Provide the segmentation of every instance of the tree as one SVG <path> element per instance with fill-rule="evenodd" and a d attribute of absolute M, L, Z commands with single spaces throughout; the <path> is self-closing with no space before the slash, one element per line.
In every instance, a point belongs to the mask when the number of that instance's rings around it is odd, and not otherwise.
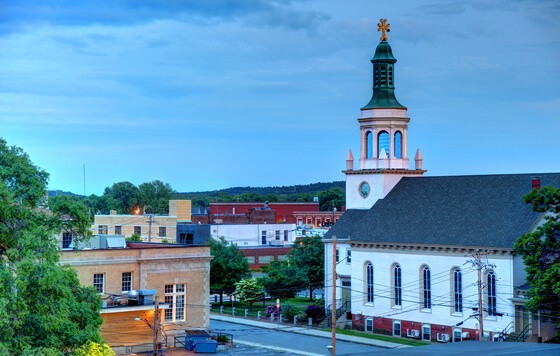
<path fill-rule="evenodd" d="M 560 188 L 550 187 L 543 187 L 538 190 L 533 190 L 523 198 L 526 203 L 532 204 L 533 211 L 545 213 L 545 222 L 534 231 L 523 235 L 515 242 L 515 251 L 522 256 L 524 261 L 529 285 L 528 295 L 529 301 L 525 304 L 529 310 L 534 312 L 539 310 L 556 317 L 560 317 L 560 260 Z"/>
<path fill-rule="evenodd" d="M 294 266 L 304 274 L 306 278 L 306 284 L 309 291 L 310 300 L 313 300 L 313 291 L 318 288 L 322 287 L 324 283 L 324 245 L 320 236 L 311 236 L 309 237 L 305 237 L 300 240 L 295 242 L 292 249 L 288 255 L 289 264 Z"/>
<path fill-rule="evenodd" d="M 115 183 L 110 187 L 105 188 L 104 195 L 114 199 L 117 205 L 117 211 L 122 214 L 128 214 L 132 213 L 137 209 L 139 209 L 140 199 L 140 194 L 138 188 L 133 184 L 126 181 L 124 182 Z"/>
<path fill-rule="evenodd" d="M 220 305 L 223 305 L 223 292 L 232 293 L 235 289 L 235 284 L 241 280 L 250 277 L 250 266 L 246 258 L 239 250 L 237 245 L 228 243 L 222 236 L 217 240 L 210 238 L 208 242 L 211 249 L 211 255 L 214 257 L 211 262 L 210 271 L 210 289 L 220 292 Z"/>
<path fill-rule="evenodd" d="M 44 197 L 48 175 L 45 171 L 35 166 L 21 148 L 7 146 L 6 141 L 0 138 L 0 329 L 0 350 L 3 354 L 26 355 L 61 355 L 76 349 L 90 341 L 100 342 L 99 330 L 102 320 L 99 314 L 101 303 L 100 297 L 92 287 L 81 287 L 75 270 L 67 266 L 60 266 L 58 243 L 54 235 L 62 229 L 57 214 L 49 215 L 36 208 Z"/>
<path fill-rule="evenodd" d="M 234 294 L 242 302 L 249 303 L 249 309 L 252 310 L 252 305 L 264 296 L 265 292 L 264 287 L 262 286 L 257 278 L 247 278 L 243 279 L 235 284 L 236 288 Z"/>
<path fill-rule="evenodd" d="M 319 207 L 320 211 L 333 211 L 333 207 L 341 211 L 341 209 L 344 204 L 344 193 L 341 189 L 337 187 L 333 187 L 325 191 L 320 192 L 318 196 L 319 200 Z"/>
<path fill-rule="evenodd" d="M 138 188 L 140 199 L 140 203 L 145 209 L 147 213 L 164 214 L 168 212 L 169 206 L 169 200 L 177 193 L 172 188 L 169 183 L 165 183 L 159 180 L 155 180 L 150 182 L 140 184 Z"/>
<path fill-rule="evenodd" d="M 266 271 L 267 275 L 266 277 L 261 277 L 260 282 L 265 288 L 268 294 L 274 298 L 285 299 L 294 297 L 297 292 L 305 288 L 307 284 L 307 278 L 302 270 L 299 269 L 296 265 L 288 263 L 288 261 L 273 261 L 268 267 Z"/>
<path fill-rule="evenodd" d="M 85 204 L 83 199 L 75 196 L 62 195 L 49 199 L 49 208 L 54 214 L 55 218 L 55 222 L 59 224 L 60 230 L 72 233 L 73 241 L 85 240 L 91 236 L 91 232 L 90 228 L 93 221 L 88 208 Z"/>

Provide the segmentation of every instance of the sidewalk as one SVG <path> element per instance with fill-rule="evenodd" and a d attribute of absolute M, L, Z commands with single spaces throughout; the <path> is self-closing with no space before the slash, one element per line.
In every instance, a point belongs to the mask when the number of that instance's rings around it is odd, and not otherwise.
<path fill-rule="evenodd" d="M 215 314 L 210 314 L 210 319 L 214 320 L 223 321 L 240 324 L 269 329 L 276 329 L 285 332 L 289 332 L 325 338 L 331 339 L 331 333 L 325 331 L 309 328 L 289 325 L 284 323 L 279 325 L 273 322 L 261 321 L 239 317 L 233 317 L 225 315 Z M 391 349 L 398 348 L 406 348 L 411 346 L 395 343 L 347 335 L 337 334 L 335 339 L 339 340 Z"/>

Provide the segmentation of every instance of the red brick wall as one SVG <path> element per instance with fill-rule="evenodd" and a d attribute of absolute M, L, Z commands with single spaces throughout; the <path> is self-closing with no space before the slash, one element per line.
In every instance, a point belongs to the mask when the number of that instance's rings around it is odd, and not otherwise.
<path fill-rule="evenodd" d="M 319 212 L 319 204 L 311 202 L 309 203 L 279 203 L 271 202 L 268 206 L 270 210 L 274 210 L 276 215 L 275 218 L 275 223 L 283 222 L 290 223 L 296 223 L 294 216 L 294 212 L 300 211 Z M 213 220 L 215 215 L 228 214 L 246 214 L 251 209 L 263 209 L 265 204 L 261 202 L 245 203 L 237 203 L 233 202 L 231 203 L 210 203 L 210 213 Z"/>
<path fill-rule="evenodd" d="M 247 249 L 241 248 L 240 250 L 246 258 L 247 257 L 251 256 L 255 258 L 255 263 L 249 265 L 252 270 L 260 269 L 263 264 L 259 262 L 259 256 L 274 256 L 274 260 L 277 261 L 279 255 L 287 255 L 291 251 L 291 247 L 260 247 L 258 248 L 245 248 Z"/>

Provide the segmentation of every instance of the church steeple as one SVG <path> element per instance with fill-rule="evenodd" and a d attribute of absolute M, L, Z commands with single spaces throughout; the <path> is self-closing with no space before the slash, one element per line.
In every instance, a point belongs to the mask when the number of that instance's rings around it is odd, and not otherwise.
<path fill-rule="evenodd" d="M 378 31 L 382 31 L 381 41 L 377 47 L 374 56 L 371 60 L 373 67 L 373 94 L 371 99 L 367 105 L 361 109 L 386 108 L 406 108 L 399 103 L 394 94 L 394 64 L 397 60 L 394 58 L 391 47 L 387 41 L 386 30 L 388 33 L 390 24 L 386 24 L 387 19 L 381 19 L 378 25 Z"/>

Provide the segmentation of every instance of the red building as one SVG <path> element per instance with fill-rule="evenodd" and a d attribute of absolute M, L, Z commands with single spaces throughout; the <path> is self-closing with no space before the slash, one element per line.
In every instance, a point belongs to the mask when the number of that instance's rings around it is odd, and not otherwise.
<path fill-rule="evenodd" d="M 293 223 L 298 224 L 296 217 L 296 213 L 301 212 L 319 214 L 331 214 L 333 213 L 319 212 L 319 202 L 283 202 L 271 202 L 267 204 L 260 202 L 239 203 L 235 202 L 231 202 L 229 203 L 210 203 L 210 219 L 223 218 L 224 215 L 233 215 L 242 214 L 244 215 L 255 209 L 270 210 L 274 210 L 276 214 L 275 223 Z M 301 221 L 302 224 L 306 224 L 306 221 Z"/>

